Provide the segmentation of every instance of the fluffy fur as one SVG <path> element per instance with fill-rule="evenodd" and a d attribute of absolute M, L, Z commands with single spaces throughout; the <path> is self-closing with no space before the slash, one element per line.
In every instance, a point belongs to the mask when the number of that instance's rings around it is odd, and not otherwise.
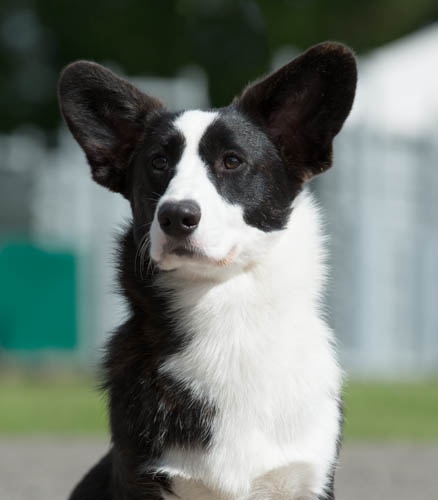
<path fill-rule="evenodd" d="M 68 126 L 86 153 L 95 181 L 125 196 L 131 202 L 133 221 L 120 242 L 120 284 L 130 306 L 130 317 L 109 340 L 104 366 L 105 386 L 108 394 L 112 440 L 111 452 L 89 472 L 72 493 L 71 500 L 329 500 L 334 498 L 333 481 L 342 427 L 341 374 L 333 348 L 333 335 L 320 313 L 320 300 L 325 278 L 324 243 L 318 211 L 303 182 L 331 166 L 331 143 L 349 112 L 353 99 L 356 80 L 355 58 L 343 45 L 328 43 L 314 47 L 273 74 L 249 86 L 229 107 L 217 110 L 170 113 L 159 102 L 95 63 L 79 62 L 67 67 L 60 80 L 60 102 Z"/>
<path fill-rule="evenodd" d="M 260 256 L 260 263 L 245 272 L 220 283 L 199 282 L 189 284 L 173 276 L 163 276 L 161 286 L 169 291 L 172 310 L 176 315 L 184 310 L 182 325 L 192 336 L 192 341 L 183 351 L 169 358 L 160 370 L 191 389 L 198 399 L 213 402 L 217 409 L 212 431 L 214 437 L 207 452 L 191 452 L 179 449 L 168 450 L 163 458 L 163 470 L 173 475 L 199 479 L 214 490 L 225 491 L 243 499 L 256 479 L 277 468 L 284 468 L 282 482 L 296 481 L 295 463 L 299 472 L 306 471 L 303 481 L 310 484 L 313 495 L 322 495 L 335 460 L 337 441 L 340 431 L 339 403 L 340 373 L 333 356 L 331 332 L 319 317 L 318 298 L 324 272 L 321 262 L 322 253 L 316 210 L 308 195 L 301 195 L 297 201 L 287 230 L 281 234 L 275 245 Z"/>

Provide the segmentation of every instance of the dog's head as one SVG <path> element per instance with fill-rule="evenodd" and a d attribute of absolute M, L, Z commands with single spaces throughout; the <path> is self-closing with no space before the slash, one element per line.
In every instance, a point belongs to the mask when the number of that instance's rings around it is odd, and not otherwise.
<path fill-rule="evenodd" d="M 207 271 L 226 267 L 247 266 L 270 245 L 274 234 L 286 227 L 294 200 L 306 181 L 331 167 L 332 140 L 340 130 L 352 106 L 356 82 L 355 56 L 345 46 L 335 43 L 324 43 L 314 47 L 267 77 L 252 84 L 228 107 L 216 110 L 173 113 L 166 110 L 160 101 L 141 92 L 129 83 L 96 63 L 78 61 L 68 66 L 62 74 L 59 87 L 61 108 L 70 130 L 85 152 L 95 181 L 127 198 L 131 203 L 136 241 L 139 246 L 147 245 L 152 259 L 162 270 L 185 269 Z"/>

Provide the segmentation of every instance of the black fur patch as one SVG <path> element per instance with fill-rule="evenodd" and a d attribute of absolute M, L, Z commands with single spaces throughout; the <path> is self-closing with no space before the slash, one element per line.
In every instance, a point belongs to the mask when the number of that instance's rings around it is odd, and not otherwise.
<path fill-rule="evenodd" d="M 122 252 L 120 256 L 120 280 L 123 291 L 131 306 L 131 317 L 113 336 L 109 344 L 105 361 L 105 386 L 109 396 L 111 429 L 115 455 L 119 458 L 121 470 L 127 469 L 122 481 L 142 493 L 142 484 L 153 476 L 157 462 L 165 450 L 176 446 L 194 449 L 207 447 L 211 439 L 211 426 L 216 410 L 205 402 L 197 400 L 189 390 L 168 376 L 159 373 L 159 367 L 168 357 L 180 351 L 189 337 L 175 331 L 176 317 L 170 319 L 166 300 L 155 285 L 153 271 L 141 278 L 135 270 L 136 246 L 132 231 L 128 230 L 122 242 Z M 140 472 L 150 470 L 145 475 Z"/>
<path fill-rule="evenodd" d="M 185 140 L 183 136 L 174 126 L 174 122 L 179 114 L 161 111 L 152 115 L 145 123 L 144 139 L 138 145 L 128 172 L 128 197 L 130 201 L 134 220 L 134 236 L 137 244 L 148 231 L 153 219 L 156 206 L 160 198 L 165 191 L 174 173 L 185 146 Z M 161 170 L 154 169 L 152 162 L 156 157 L 166 157 L 168 163 L 166 168 Z"/>
<path fill-rule="evenodd" d="M 78 485 L 74 489 L 69 498 L 71 500 L 94 500 L 97 498 L 100 500 L 113 500 L 112 489 L 112 462 L 111 455 L 107 454 L 89 471 Z"/>
<path fill-rule="evenodd" d="M 252 123 L 233 107 L 222 109 L 219 116 L 207 129 L 199 143 L 199 154 L 208 167 L 209 177 L 215 186 L 219 194 L 229 202 L 242 206 L 246 223 L 264 231 L 269 231 L 283 229 L 289 219 L 291 202 L 301 189 L 302 182 L 289 171 L 280 157 L 276 147 L 261 129 Z M 224 156 L 231 153 L 235 154 L 243 163 L 235 170 L 228 170 L 223 167 Z"/>
<path fill-rule="evenodd" d="M 129 302 L 131 316 L 113 335 L 108 345 L 104 365 L 104 389 L 108 392 L 110 421 L 113 446 L 110 456 L 106 458 L 91 471 L 76 488 L 71 500 L 85 500 L 99 498 L 103 500 L 160 500 L 160 490 L 172 487 L 166 475 L 154 472 L 165 449 L 175 447 L 206 449 L 211 441 L 211 428 L 216 409 L 204 401 L 199 400 L 187 389 L 167 375 L 159 374 L 159 366 L 170 356 L 180 351 L 189 340 L 188 336 L 175 331 L 176 318 L 169 319 L 167 302 L 154 283 L 155 275 L 152 267 L 148 267 L 149 271 L 141 277 L 136 270 L 137 247 L 131 227 L 121 241 L 119 264 L 120 285 Z M 112 491 L 111 496 L 99 496 L 93 484 L 105 491 Z M 91 493 L 88 497 L 84 494 L 90 489 Z"/>
<path fill-rule="evenodd" d="M 162 491 L 171 492 L 169 479 L 164 474 L 142 474 L 140 479 L 137 474 L 134 480 L 129 479 L 131 474 L 125 469 L 125 464 L 120 459 L 113 449 L 108 454 L 103 457 L 86 475 L 78 485 L 74 489 L 68 500 L 162 500 Z"/>

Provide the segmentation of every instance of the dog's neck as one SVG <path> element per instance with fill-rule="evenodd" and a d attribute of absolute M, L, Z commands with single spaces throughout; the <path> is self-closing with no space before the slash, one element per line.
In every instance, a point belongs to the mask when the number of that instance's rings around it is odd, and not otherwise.
<path fill-rule="evenodd" d="M 133 336 L 145 343 L 146 353 L 151 354 L 146 364 L 151 367 L 157 367 L 170 355 L 180 352 L 189 344 L 196 348 L 194 353 L 187 352 L 188 356 L 199 357 L 197 366 L 199 373 L 190 373 L 193 363 L 191 359 L 177 370 L 179 377 L 200 381 L 207 380 L 213 389 L 216 382 L 226 385 L 226 379 L 212 380 L 204 375 L 209 365 L 221 365 L 223 374 L 230 373 L 240 365 L 239 352 L 245 357 L 240 348 L 243 344 L 249 353 L 254 348 L 253 358 L 258 359 L 265 354 L 274 364 L 279 355 L 278 349 L 298 350 L 301 343 L 308 343 L 314 331 L 321 331 L 315 324 L 320 321 L 320 297 L 325 279 L 324 250 L 324 238 L 321 234 L 318 210 L 309 194 L 304 192 L 296 199 L 287 228 L 275 235 L 273 244 L 258 261 L 248 268 L 222 279 L 194 279 L 179 272 L 153 272 L 152 267 L 144 279 L 140 275 L 135 244 L 131 232 L 125 236 L 121 258 L 121 284 L 130 305 Z M 145 329 L 153 336 L 153 350 L 146 344 Z M 324 336 L 332 337 L 330 331 L 323 328 Z M 327 339 L 319 338 L 315 342 L 326 342 Z M 226 358 L 230 348 L 233 354 Z"/>

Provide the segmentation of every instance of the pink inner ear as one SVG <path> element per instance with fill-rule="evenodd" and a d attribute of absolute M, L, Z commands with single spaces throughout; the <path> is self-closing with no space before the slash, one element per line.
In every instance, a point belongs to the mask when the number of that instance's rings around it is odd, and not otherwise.
<path fill-rule="evenodd" d="M 306 137 L 306 126 L 311 122 L 318 110 L 318 102 L 317 97 L 318 93 L 314 91 L 315 86 L 309 86 L 308 88 L 293 92 L 278 102 L 269 115 L 266 125 L 267 133 L 282 153 L 289 160 L 294 159 L 296 163 L 305 161 L 308 147 L 307 142 L 312 142 L 311 137 Z"/>
<path fill-rule="evenodd" d="M 272 110 L 268 118 L 267 127 L 270 135 L 274 140 L 281 137 L 288 137 L 294 134 L 294 132 L 299 125 L 300 120 L 299 103 L 297 103 L 297 96 L 293 95 L 288 97 L 285 101 L 280 104 L 277 110 Z M 298 100 L 302 100 L 299 97 Z"/>
<path fill-rule="evenodd" d="M 303 81 L 297 82 L 295 88 L 289 89 L 289 92 L 284 96 L 280 96 L 276 98 L 277 106 L 272 110 L 269 121 L 275 126 L 274 121 L 281 125 L 289 129 L 292 124 L 292 128 L 302 126 L 315 117 L 324 106 L 324 101 L 325 95 L 323 86 L 319 73 L 312 73 Z"/>

